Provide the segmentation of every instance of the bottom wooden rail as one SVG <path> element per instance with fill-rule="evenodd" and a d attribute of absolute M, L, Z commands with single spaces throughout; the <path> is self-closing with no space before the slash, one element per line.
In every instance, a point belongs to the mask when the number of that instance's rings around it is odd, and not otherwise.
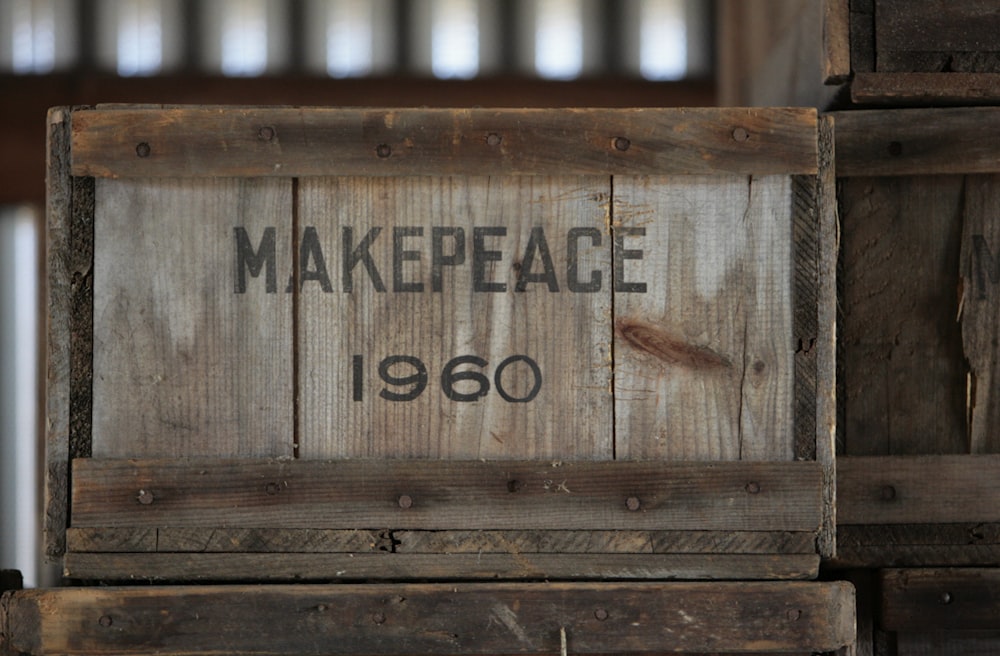
<path fill-rule="evenodd" d="M 9 651 L 31 654 L 387 654 L 484 654 L 765 653 L 837 652 L 855 643 L 855 591 L 849 583 L 789 582 L 535 584 L 293 585 L 69 588 L 7 592 L 0 607 L 0 630 Z"/>

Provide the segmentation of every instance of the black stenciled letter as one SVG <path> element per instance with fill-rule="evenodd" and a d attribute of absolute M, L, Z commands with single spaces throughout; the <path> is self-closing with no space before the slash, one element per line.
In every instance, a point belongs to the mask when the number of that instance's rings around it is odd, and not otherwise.
<path fill-rule="evenodd" d="M 342 269 L 343 275 L 342 284 L 344 292 L 353 292 L 353 268 L 361 261 L 369 275 L 376 291 L 381 292 L 387 291 L 369 251 L 372 243 L 381 232 L 381 227 L 372 227 L 356 247 L 352 249 L 353 235 L 353 229 L 345 225 L 342 229 L 343 243 L 342 241 L 343 254 Z"/>
<path fill-rule="evenodd" d="M 559 290 L 552 259 L 542 227 L 533 227 L 518 272 L 515 290 L 519 292 L 525 292 L 528 283 L 547 283 L 549 292 L 558 292 Z M 531 273 L 536 251 L 542 262 L 543 272 L 539 273 Z"/>
<path fill-rule="evenodd" d="M 253 248 L 246 229 L 238 225 L 234 230 L 236 253 L 235 265 L 236 269 L 236 276 L 235 293 L 245 293 L 247 283 L 246 274 L 248 270 L 251 277 L 258 277 L 262 269 L 266 267 L 265 276 L 265 288 L 267 293 L 276 293 L 277 283 L 275 262 L 276 258 L 276 231 L 274 227 L 266 227 L 256 252 Z"/>
<path fill-rule="evenodd" d="M 507 227 L 497 226 L 491 227 L 473 227 L 473 288 L 475 292 L 506 292 L 506 283 L 498 282 L 487 282 L 485 278 L 486 262 L 493 261 L 500 261 L 502 257 L 502 251 L 485 250 L 485 236 L 507 236 Z"/>
<path fill-rule="evenodd" d="M 581 282 L 578 278 L 578 268 L 579 238 L 584 237 L 589 237 L 592 245 L 596 247 L 601 247 L 602 237 L 600 230 L 594 227 L 579 227 L 570 229 L 567 234 L 567 283 L 570 291 L 589 293 L 600 291 L 602 286 L 602 274 L 600 270 L 591 270 L 589 282 Z"/>
<path fill-rule="evenodd" d="M 432 260 L 431 273 L 432 291 L 440 293 L 443 289 L 443 266 L 455 266 L 463 264 L 465 260 L 465 236 L 464 229 L 460 227 L 432 227 Z M 444 256 L 443 239 L 446 235 L 453 237 L 454 243 L 453 255 Z"/>
<path fill-rule="evenodd" d="M 311 280 L 319 283 L 323 292 L 329 293 L 333 291 L 327 270 L 325 260 L 315 227 L 307 226 L 304 230 L 303 236 L 299 251 L 299 269 L 300 291 L 304 286 L 305 282 Z M 315 264 L 315 269 L 309 269 L 310 258 Z M 290 280 L 290 290 L 293 286 Z"/>
<path fill-rule="evenodd" d="M 982 300 L 987 299 L 986 282 L 987 276 L 992 284 L 1000 283 L 1000 252 L 995 257 L 983 235 L 977 234 L 972 236 L 973 252 L 974 261 L 973 265 L 977 291 L 977 299 Z"/>
<path fill-rule="evenodd" d="M 423 282 L 407 282 L 403 280 L 403 261 L 419 261 L 421 252 L 412 250 L 405 250 L 404 239 L 409 236 L 423 237 L 423 227 L 393 227 L 393 292 L 422 292 L 424 287 Z"/>
<path fill-rule="evenodd" d="M 643 251 L 638 249 L 624 249 L 624 240 L 625 236 L 645 236 L 646 231 L 644 227 L 615 227 L 614 232 L 614 291 L 619 292 L 629 292 L 644 293 L 648 290 L 645 282 L 629 282 L 625 280 L 624 269 L 624 260 L 638 260 L 643 258 Z"/>

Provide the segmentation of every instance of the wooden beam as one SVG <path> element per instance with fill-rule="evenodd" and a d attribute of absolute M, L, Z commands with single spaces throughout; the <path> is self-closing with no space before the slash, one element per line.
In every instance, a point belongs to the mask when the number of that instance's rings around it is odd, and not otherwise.
<path fill-rule="evenodd" d="M 881 105 L 898 107 L 902 105 L 984 105 L 1000 103 L 1000 73 L 866 73 L 856 72 L 851 85 L 851 95 L 853 102 L 862 105 Z"/>
<path fill-rule="evenodd" d="M 989 137 L 1000 131 L 1000 108 L 928 109 L 866 110 L 834 113 L 836 146 L 836 169 L 838 177 L 963 174 L 1000 172 L 995 141 Z"/>
<path fill-rule="evenodd" d="M 822 465 L 815 462 L 729 462 L 721 463 L 606 462 L 430 461 L 351 460 L 337 462 L 203 459 L 151 461 L 80 459 L 73 461 L 72 488 L 73 527 L 155 527 L 170 526 L 225 527 L 451 529 L 632 529 L 788 531 L 817 531 L 822 519 Z"/>
<path fill-rule="evenodd" d="M 1000 561 L 1000 524 L 970 522 L 945 524 L 857 525 L 842 525 L 837 528 L 838 549 L 835 560 L 830 563 L 835 568 L 958 567 L 991 565 Z"/>
<path fill-rule="evenodd" d="M 850 51 L 850 0 L 823 0 L 823 45 L 824 49 L 823 72 L 825 77 L 824 84 L 842 84 L 848 81 L 851 72 Z"/>
<path fill-rule="evenodd" d="M 838 525 L 859 524 L 923 524 L 969 522 L 1000 522 L 1000 455 L 958 455 L 943 456 L 845 457 L 837 461 Z"/>
<path fill-rule="evenodd" d="M 882 624 L 885 629 L 900 632 L 917 631 L 996 630 L 1000 609 L 1000 598 L 996 593 L 1000 583 L 1000 569 L 950 569 L 892 569 L 883 571 L 881 575 L 882 597 Z"/>
<path fill-rule="evenodd" d="M 385 580 L 641 580 L 803 580 L 817 578 L 820 557 L 815 554 L 632 554 L 610 553 L 576 554 L 530 553 L 497 553 L 418 554 L 374 552 L 354 553 L 68 553 L 64 556 L 64 576 L 75 580 L 113 582 L 155 581 L 164 582 L 217 582 L 222 581 L 311 582 Z"/>
<path fill-rule="evenodd" d="M 20 591 L 8 599 L 9 646 L 16 652 L 72 654 L 340 654 L 545 654 L 560 653 L 588 654 L 745 652 L 833 652 L 854 642 L 854 588 L 846 583 L 741 583 L 565 584 L 477 584 L 155 587 L 111 588 L 74 588 Z"/>
<path fill-rule="evenodd" d="M 701 109 L 697 111 L 649 109 L 619 110 L 580 109 L 557 112 L 542 110 L 328 109 L 320 108 L 276 109 L 187 107 L 163 109 L 101 108 L 74 114 L 72 150 L 73 175 L 105 177 L 215 176 L 219 177 L 360 175 L 364 176 L 461 175 L 473 170 L 479 175 L 622 174 L 815 174 L 817 170 L 816 111 L 803 109 L 758 111 L 742 109 Z"/>

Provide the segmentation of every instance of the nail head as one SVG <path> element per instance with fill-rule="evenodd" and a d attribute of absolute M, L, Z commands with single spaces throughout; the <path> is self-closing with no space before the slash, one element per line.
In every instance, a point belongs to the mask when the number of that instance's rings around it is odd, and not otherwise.
<path fill-rule="evenodd" d="M 603 621 L 609 618 L 609 612 L 602 608 L 595 610 L 594 615 L 597 620 Z"/>
<path fill-rule="evenodd" d="M 614 146 L 617 150 L 622 151 L 627 151 L 630 147 L 630 140 L 624 137 L 617 137 L 614 141 Z"/>
<path fill-rule="evenodd" d="M 376 153 L 378 157 L 382 158 L 386 158 L 390 156 L 392 152 L 391 146 L 387 144 L 379 144 L 376 148 Z"/>
<path fill-rule="evenodd" d="M 141 158 L 145 158 L 149 156 L 151 152 L 151 146 L 146 142 L 140 142 L 136 147 L 136 152 L 137 156 Z"/>
<path fill-rule="evenodd" d="M 891 501 L 895 499 L 896 495 L 896 491 L 893 485 L 885 485 L 881 488 L 880 493 L 881 499 L 885 501 Z"/>
<path fill-rule="evenodd" d="M 111 616 L 107 615 L 104 615 L 99 618 L 99 624 L 104 627 L 109 627 L 113 624 L 113 620 Z"/>
<path fill-rule="evenodd" d="M 376 612 L 372 618 L 374 623 L 380 625 L 386 622 L 386 616 L 380 612 Z"/>
<path fill-rule="evenodd" d="M 746 484 L 745 489 L 747 493 L 752 494 L 757 494 L 761 491 L 761 487 L 759 483 L 755 481 L 751 481 Z"/>
<path fill-rule="evenodd" d="M 406 509 L 410 508 L 413 504 L 412 498 L 408 495 L 401 495 L 398 499 L 398 504 L 400 508 Z"/>
<path fill-rule="evenodd" d="M 629 497 L 626 501 L 626 506 L 629 511 L 638 511 L 641 506 L 640 498 L 632 496 L 634 497 Z"/>
<path fill-rule="evenodd" d="M 744 128 L 740 127 L 736 127 L 732 133 L 732 137 L 735 141 L 740 142 L 744 142 L 748 140 L 750 136 L 748 131 Z"/>
<path fill-rule="evenodd" d="M 144 505 L 149 505 L 153 503 L 154 499 L 154 495 L 150 491 L 142 489 L 138 493 L 137 498 L 140 503 Z"/>
<path fill-rule="evenodd" d="M 498 146 L 502 142 L 502 138 L 499 134 L 495 133 L 489 133 L 486 140 L 488 145 L 493 146 Z"/>
<path fill-rule="evenodd" d="M 277 495 L 280 490 L 280 484 L 273 482 L 268 482 L 265 487 L 266 494 L 271 495 Z"/>
<path fill-rule="evenodd" d="M 264 126 L 259 129 L 258 134 L 259 139 L 263 141 L 271 141 L 274 137 L 276 133 L 274 128 L 270 126 Z"/>
<path fill-rule="evenodd" d="M 942 592 L 939 597 L 939 602 L 943 605 L 949 605 L 953 600 L 952 595 L 948 592 Z"/>

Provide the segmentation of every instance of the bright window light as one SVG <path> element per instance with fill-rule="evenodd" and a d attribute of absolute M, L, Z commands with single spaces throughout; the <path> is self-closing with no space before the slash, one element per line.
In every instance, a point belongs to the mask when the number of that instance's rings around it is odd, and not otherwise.
<path fill-rule="evenodd" d="M 687 69 L 687 50 L 686 25 L 683 0 L 643 0 L 641 8 L 640 59 L 640 74 L 645 78 L 651 80 L 678 80 L 685 76 Z"/>
<path fill-rule="evenodd" d="M 582 10 L 579 0 L 538 0 L 536 7 L 535 48 L 535 69 L 542 78 L 557 79 L 573 79 L 581 74 L 583 63 L 583 39 Z"/>
<path fill-rule="evenodd" d="M 56 52 L 54 0 L 11 0 L 14 4 L 11 11 L 13 20 L 13 36 L 12 71 L 21 74 L 34 73 L 44 74 L 52 71 L 55 66 Z"/>
<path fill-rule="evenodd" d="M 162 10 L 159 0 L 129 0 L 120 3 L 118 9 L 117 44 L 117 73 L 122 76 L 151 75 L 157 73 L 161 69 L 163 52 L 162 37 Z"/>
<path fill-rule="evenodd" d="M 327 71 L 330 76 L 337 78 L 368 75 L 373 67 L 373 14 L 371 4 L 366 0 L 336 0 L 328 5 L 326 33 L 326 51 Z"/>
<path fill-rule="evenodd" d="M 477 74 L 479 66 L 479 43 L 478 12 L 476 0 L 436 0 L 433 5 L 432 24 L 432 73 L 439 78 L 472 78 Z"/>
<path fill-rule="evenodd" d="M 266 5 L 265 0 L 226 0 L 223 10 L 221 68 L 223 74 L 229 76 L 257 76 L 265 72 L 268 58 Z"/>

